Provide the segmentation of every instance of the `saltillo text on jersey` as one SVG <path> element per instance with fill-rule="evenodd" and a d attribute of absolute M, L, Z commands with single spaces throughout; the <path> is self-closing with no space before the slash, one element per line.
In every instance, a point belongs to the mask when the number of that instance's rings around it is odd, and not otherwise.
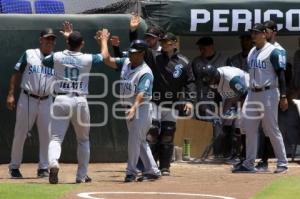
<path fill-rule="evenodd" d="M 255 47 L 252 48 L 248 55 L 248 60 L 250 79 L 251 79 L 250 86 L 252 88 L 262 88 L 267 86 L 274 87 L 278 87 L 278 77 L 276 73 L 276 71 L 281 70 L 281 69 L 285 70 L 286 65 L 285 60 L 286 60 L 285 56 L 285 52 L 276 48 L 276 47 L 271 44 L 267 42 L 260 50 Z M 258 67 L 255 66 L 260 66 Z"/>
<path fill-rule="evenodd" d="M 28 74 L 37 73 L 39 73 L 47 75 L 51 75 L 51 76 L 55 75 L 54 70 L 54 69 L 44 66 L 38 65 L 32 65 L 30 66 L 29 67 Z"/>
<path fill-rule="evenodd" d="M 29 49 L 25 51 L 18 61 L 14 68 L 15 70 L 20 72 L 22 73 L 22 77 L 21 88 L 28 92 L 28 93 L 39 96 L 45 96 L 50 94 L 50 89 L 52 82 L 53 84 L 54 76 L 54 71 L 52 68 L 42 64 L 42 60 L 44 59 L 44 55 L 43 54 L 38 47 L 35 49 Z"/>

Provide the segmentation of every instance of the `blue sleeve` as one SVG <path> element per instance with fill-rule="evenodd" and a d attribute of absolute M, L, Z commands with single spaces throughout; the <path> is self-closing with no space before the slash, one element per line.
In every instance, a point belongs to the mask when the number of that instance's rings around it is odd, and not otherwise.
<path fill-rule="evenodd" d="M 22 73 L 23 73 L 27 65 L 27 55 L 25 51 L 19 59 L 17 63 L 14 68 L 16 70 Z"/>
<path fill-rule="evenodd" d="M 229 83 L 230 88 L 236 92 L 239 96 L 243 96 L 243 95 L 247 94 L 247 88 L 245 84 L 241 79 L 239 76 L 236 76 L 232 78 Z"/>
<path fill-rule="evenodd" d="M 103 58 L 102 54 L 93 54 L 92 57 L 92 67 L 94 66 L 101 65 L 99 64 L 103 63 Z"/>
<path fill-rule="evenodd" d="M 286 68 L 286 54 L 284 50 L 275 49 L 271 52 L 270 59 L 270 60 L 276 72 L 277 71 L 282 69 L 285 70 Z"/>
<path fill-rule="evenodd" d="M 121 69 L 122 69 L 123 66 L 125 61 L 127 58 L 123 57 L 124 58 L 115 58 L 115 62 L 118 68 Z"/>
<path fill-rule="evenodd" d="M 48 55 L 48 56 L 44 58 L 42 62 L 44 66 L 51 68 L 55 67 L 54 66 L 54 54 L 50 54 L 52 55 Z"/>
<path fill-rule="evenodd" d="M 136 92 L 138 93 L 141 92 L 145 92 L 146 95 L 151 96 L 152 94 L 153 80 L 153 76 L 149 73 L 144 74 L 142 77 L 141 77 L 137 86 Z"/>

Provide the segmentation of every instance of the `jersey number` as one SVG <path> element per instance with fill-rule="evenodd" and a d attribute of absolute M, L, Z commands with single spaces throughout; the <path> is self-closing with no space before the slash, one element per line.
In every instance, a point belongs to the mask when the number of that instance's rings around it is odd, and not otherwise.
<path fill-rule="evenodd" d="M 64 73 L 65 71 L 65 78 L 68 79 L 72 80 L 73 81 L 77 81 L 79 76 L 79 69 L 75 68 L 65 68 Z"/>

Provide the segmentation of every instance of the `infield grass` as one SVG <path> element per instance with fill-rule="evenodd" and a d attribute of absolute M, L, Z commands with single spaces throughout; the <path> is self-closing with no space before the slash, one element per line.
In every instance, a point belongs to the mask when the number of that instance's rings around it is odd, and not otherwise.
<path fill-rule="evenodd" d="M 252 199 L 295 199 L 300 198 L 300 176 L 294 176 L 290 177 L 284 177 L 280 178 L 269 185 L 260 192 L 255 195 Z"/>
<path fill-rule="evenodd" d="M 57 199 L 61 197 L 66 193 L 77 187 L 78 187 L 78 185 L 72 184 L 61 184 L 57 185 L 43 184 L 29 184 L 9 183 L 0 183 L 0 198 L 3 199 Z"/>

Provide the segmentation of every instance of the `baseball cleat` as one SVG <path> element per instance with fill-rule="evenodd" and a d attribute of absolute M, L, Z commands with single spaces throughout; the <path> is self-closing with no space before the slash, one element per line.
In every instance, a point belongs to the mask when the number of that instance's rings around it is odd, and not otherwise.
<path fill-rule="evenodd" d="M 49 183 L 52 184 L 57 184 L 58 182 L 58 176 L 59 168 L 51 168 L 50 170 L 49 179 Z"/>
<path fill-rule="evenodd" d="M 91 183 L 92 181 L 92 179 L 88 176 L 86 176 L 82 179 L 76 179 L 76 183 Z"/>
<path fill-rule="evenodd" d="M 9 172 L 11 176 L 12 179 L 19 179 L 23 178 L 23 177 L 19 169 L 10 169 Z"/>
<path fill-rule="evenodd" d="M 136 176 L 134 175 L 126 175 L 124 180 L 125 184 L 127 182 L 134 182 L 136 178 Z"/>
<path fill-rule="evenodd" d="M 269 162 L 259 161 L 255 167 L 258 172 L 269 172 L 268 167 L 268 163 Z"/>
<path fill-rule="evenodd" d="M 153 181 L 158 180 L 161 176 L 162 175 L 150 174 L 144 174 L 143 176 L 137 179 L 138 182 Z"/>
<path fill-rule="evenodd" d="M 238 166 L 240 167 L 235 167 L 232 169 L 232 173 L 256 173 L 257 172 L 255 168 L 251 169 L 248 168 L 242 165 Z"/>
<path fill-rule="evenodd" d="M 161 175 L 164 176 L 170 176 L 170 170 L 166 168 L 162 168 L 161 171 Z"/>
<path fill-rule="evenodd" d="M 288 167 L 286 166 L 277 166 L 276 170 L 273 172 L 276 174 L 282 174 L 287 173 L 288 169 Z"/>
<path fill-rule="evenodd" d="M 38 169 L 37 172 L 37 177 L 41 178 L 48 177 L 49 177 L 49 173 L 48 169 Z"/>

